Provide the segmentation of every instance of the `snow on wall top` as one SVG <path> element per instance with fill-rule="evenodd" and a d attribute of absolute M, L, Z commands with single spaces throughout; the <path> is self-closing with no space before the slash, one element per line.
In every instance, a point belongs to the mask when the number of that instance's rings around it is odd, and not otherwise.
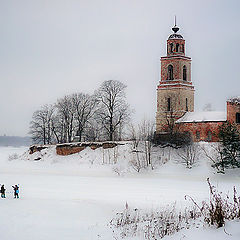
<path fill-rule="evenodd" d="M 207 111 L 203 112 L 188 112 L 181 118 L 176 121 L 176 123 L 189 122 L 212 122 L 212 121 L 216 122 L 221 121 L 225 121 L 227 120 L 225 112 L 217 111 Z"/>
<path fill-rule="evenodd" d="M 229 98 L 227 101 L 227 102 L 231 102 L 236 104 L 240 104 L 240 96 L 236 96 L 236 97 Z"/>

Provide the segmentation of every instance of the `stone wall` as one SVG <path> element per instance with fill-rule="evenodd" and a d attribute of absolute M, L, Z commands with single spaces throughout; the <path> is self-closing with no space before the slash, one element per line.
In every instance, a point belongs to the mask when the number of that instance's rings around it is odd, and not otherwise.
<path fill-rule="evenodd" d="M 93 150 L 94 150 L 101 147 L 104 149 L 113 148 L 117 146 L 118 145 L 123 145 L 123 143 L 108 141 L 110 142 L 85 142 L 69 143 L 57 144 L 56 147 L 56 151 L 57 155 L 69 155 L 74 154 L 80 152 L 86 148 L 89 147 Z M 32 145 L 29 149 L 29 154 L 33 154 L 35 152 L 40 151 L 49 147 L 48 145 Z"/>
<path fill-rule="evenodd" d="M 57 155 L 69 155 L 80 152 L 86 148 L 89 147 L 93 150 L 94 150 L 101 147 L 105 149 L 110 148 L 117 147 L 115 146 L 120 145 L 120 143 L 114 142 L 81 142 L 77 143 L 73 143 L 57 144 L 56 147 L 56 151 Z"/>
<path fill-rule="evenodd" d="M 236 123 L 236 114 L 239 113 L 240 113 L 240 104 L 228 101 L 227 104 L 227 120 L 232 123 Z M 237 125 L 240 130 L 240 124 L 237 124 Z"/>
<path fill-rule="evenodd" d="M 188 132 L 190 133 L 192 137 L 194 142 L 204 141 L 211 142 L 218 142 L 219 140 L 218 136 L 219 130 L 219 126 L 226 122 L 223 121 L 219 122 L 196 122 L 182 123 L 178 123 L 179 129 L 182 132 Z"/>

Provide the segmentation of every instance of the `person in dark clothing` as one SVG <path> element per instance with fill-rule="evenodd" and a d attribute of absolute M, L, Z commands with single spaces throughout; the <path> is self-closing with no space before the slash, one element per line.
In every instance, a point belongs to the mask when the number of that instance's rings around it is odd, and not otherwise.
<path fill-rule="evenodd" d="M 1 191 L 1 196 L 2 198 L 6 198 L 5 194 L 6 188 L 5 190 L 4 185 L 2 185 L 1 188 L 0 193 Z"/>
<path fill-rule="evenodd" d="M 15 186 L 12 186 L 14 190 L 14 198 L 19 198 L 19 194 L 18 196 L 19 192 L 19 188 L 16 184 Z"/>

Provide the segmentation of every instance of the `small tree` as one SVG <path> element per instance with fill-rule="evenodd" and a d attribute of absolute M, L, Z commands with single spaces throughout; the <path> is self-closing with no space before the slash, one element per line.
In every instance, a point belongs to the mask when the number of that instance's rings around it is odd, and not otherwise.
<path fill-rule="evenodd" d="M 137 160 L 136 164 L 141 167 L 146 167 L 152 164 L 151 157 L 153 145 L 154 132 L 155 126 L 154 122 L 150 120 L 144 119 L 136 126 L 135 127 L 132 123 L 128 125 L 128 133 L 129 137 L 132 141 L 133 145 L 133 153 L 135 153 L 137 157 L 138 162 Z M 145 163 L 144 164 L 140 163 L 140 156 L 138 155 L 142 155 L 144 154 Z"/>
<path fill-rule="evenodd" d="M 153 121 L 148 120 L 144 119 L 139 125 L 138 127 L 139 135 L 141 141 L 144 141 L 144 150 L 146 158 L 146 162 L 147 166 L 150 165 L 151 165 L 151 156 L 153 144 L 154 133 L 155 125 Z"/>
<path fill-rule="evenodd" d="M 129 123 L 131 124 L 128 124 L 128 138 L 132 141 L 133 145 L 133 148 L 134 150 L 137 149 L 137 148 L 139 144 L 140 139 L 139 137 L 139 133 L 137 129 L 133 123 Z"/>
<path fill-rule="evenodd" d="M 199 153 L 199 148 L 197 144 L 191 143 L 190 143 L 177 150 L 177 154 L 186 165 L 187 168 L 192 168 L 192 167 L 195 163 L 198 157 Z"/>
<path fill-rule="evenodd" d="M 207 146 L 208 147 L 202 146 L 201 149 L 202 150 L 204 155 L 212 162 L 212 166 L 215 167 L 216 167 L 218 173 L 224 173 L 225 167 L 223 163 L 222 165 L 222 160 L 221 149 L 222 149 L 219 143 L 216 143 L 209 145 L 209 142 Z"/>
<path fill-rule="evenodd" d="M 229 122 L 222 124 L 219 128 L 219 136 L 221 145 L 220 152 L 221 157 L 221 161 L 216 163 L 215 165 L 217 166 L 221 165 L 224 168 L 231 166 L 232 167 L 240 167 L 240 136 L 238 131 L 235 125 L 230 123 L 231 122 Z"/>

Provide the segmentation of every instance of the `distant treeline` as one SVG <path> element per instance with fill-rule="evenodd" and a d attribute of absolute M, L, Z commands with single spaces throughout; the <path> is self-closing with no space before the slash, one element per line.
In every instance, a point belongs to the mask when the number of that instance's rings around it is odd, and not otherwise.
<path fill-rule="evenodd" d="M 31 145 L 32 141 L 30 137 L 26 137 L 12 136 L 0 136 L 0 146 L 17 146 L 15 147 L 22 146 L 27 146 Z"/>

